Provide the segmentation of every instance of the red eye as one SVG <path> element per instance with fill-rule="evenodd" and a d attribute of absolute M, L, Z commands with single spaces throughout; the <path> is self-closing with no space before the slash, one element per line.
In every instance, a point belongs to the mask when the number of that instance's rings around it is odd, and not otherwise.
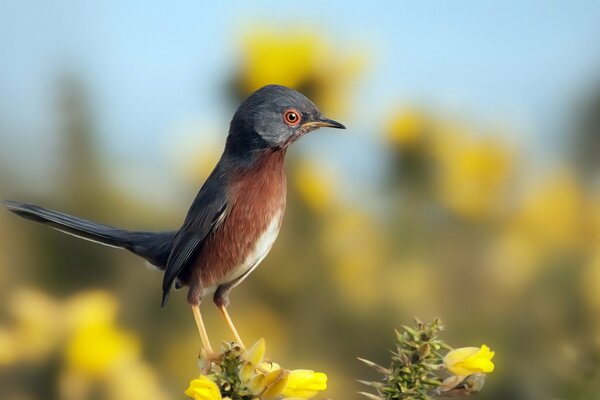
<path fill-rule="evenodd" d="M 291 126 L 295 126 L 298 125 L 301 119 L 300 114 L 294 109 L 290 109 L 284 112 L 284 119 L 285 123 Z"/>

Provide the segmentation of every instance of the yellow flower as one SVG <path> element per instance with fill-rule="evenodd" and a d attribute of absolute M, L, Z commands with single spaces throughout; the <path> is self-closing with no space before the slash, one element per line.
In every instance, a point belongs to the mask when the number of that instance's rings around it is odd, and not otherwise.
<path fill-rule="evenodd" d="M 9 309 L 15 319 L 16 325 L 12 331 L 13 341 L 12 346 L 16 356 L 20 359 L 31 360 L 39 360 L 44 358 L 59 345 L 64 326 L 63 327 L 59 304 L 42 292 L 35 290 L 25 289 L 16 292 L 10 301 Z"/>
<path fill-rule="evenodd" d="M 530 237 L 532 241 L 546 251 L 546 254 L 562 250 L 579 250 L 585 244 L 586 232 L 586 226 L 588 219 L 585 192 L 577 178 L 572 171 L 565 170 L 557 172 L 545 179 L 537 185 L 532 187 L 524 199 L 514 222 L 515 226 Z"/>
<path fill-rule="evenodd" d="M 110 325 L 94 326 L 86 327 L 77 331 L 70 339 L 65 350 L 65 354 L 68 365 L 75 370 L 96 377 L 104 376 L 114 370 L 121 363 L 128 362 L 138 358 L 140 345 L 138 339 L 132 335 L 122 331 L 117 327 Z"/>
<path fill-rule="evenodd" d="M 442 202 L 451 210 L 464 217 L 476 219 L 497 215 L 503 208 L 514 168 L 515 161 L 514 152 L 504 140 L 492 136 L 478 137 L 465 129 L 450 127 L 441 127 L 437 133 L 432 136 L 434 140 L 432 152 L 436 168 L 436 185 Z"/>
<path fill-rule="evenodd" d="M 266 350 L 266 343 L 263 337 L 255 343 L 250 348 L 247 353 L 247 358 L 248 362 L 254 366 L 260 365 L 263 360 Z"/>
<path fill-rule="evenodd" d="M 75 331 L 94 326 L 105 326 L 114 324 L 116 318 L 118 307 L 117 300 L 109 293 L 102 291 L 93 290 L 80 293 L 72 297 L 65 302 L 63 309 L 64 315 L 66 319 L 64 324 L 67 328 Z"/>
<path fill-rule="evenodd" d="M 215 382 L 205 375 L 201 375 L 200 377 L 191 381 L 189 386 L 184 393 L 195 400 L 218 400 L 223 399 L 220 392 Z"/>
<path fill-rule="evenodd" d="M 275 371 L 281 369 L 280 365 L 278 363 L 269 361 L 265 361 L 260 364 L 259 368 L 264 371 L 268 373 L 269 372 Z"/>
<path fill-rule="evenodd" d="M 281 394 L 286 387 L 288 383 L 289 371 L 284 369 L 280 369 L 278 370 L 274 370 L 266 374 L 266 390 L 263 392 L 261 397 L 264 399 L 270 399 L 275 397 Z"/>
<path fill-rule="evenodd" d="M 494 369 L 494 365 L 491 360 L 495 354 L 488 346 L 482 344 L 481 348 L 473 347 L 468 347 L 456 349 L 449 352 L 444 358 L 444 364 L 451 373 L 458 376 L 466 376 L 477 373 L 491 373 Z"/>
<path fill-rule="evenodd" d="M 267 84 L 279 84 L 298 89 L 313 99 L 328 113 L 345 108 L 348 96 L 348 89 L 365 66 L 365 57 L 359 53 L 348 55 L 344 54 L 334 47 L 319 33 L 309 29 L 288 29 L 277 31 L 262 28 L 245 32 L 241 50 L 241 69 L 236 77 L 236 88 L 241 94 L 246 95 Z"/>
<path fill-rule="evenodd" d="M 282 394 L 286 397 L 310 399 L 315 396 L 320 391 L 326 390 L 327 386 L 327 377 L 324 373 L 316 372 L 309 370 L 293 370 L 288 374 L 287 384 L 283 390 Z"/>
<path fill-rule="evenodd" d="M 65 352 L 65 356 L 68 366 L 75 371 L 86 374 L 91 377 L 102 377 L 116 370 L 119 365 L 123 365 L 138 359 L 140 351 L 140 344 L 137 337 L 119 328 L 115 321 L 118 305 L 114 297 L 105 292 L 97 291 L 89 291 L 74 296 L 65 303 L 65 325 L 69 331 Z"/>
<path fill-rule="evenodd" d="M 423 141 L 423 136 L 426 132 L 428 123 L 427 118 L 423 113 L 417 110 L 408 109 L 395 113 L 388 122 L 388 126 L 386 128 L 386 136 L 390 143 L 399 147 L 408 147 L 416 145 Z"/>

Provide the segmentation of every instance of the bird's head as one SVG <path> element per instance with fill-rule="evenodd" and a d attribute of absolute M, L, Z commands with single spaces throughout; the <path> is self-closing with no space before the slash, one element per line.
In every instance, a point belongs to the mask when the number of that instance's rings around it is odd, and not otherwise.
<path fill-rule="evenodd" d="M 230 136 L 245 136 L 247 140 L 256 135 L 255 139 L 272 148 L 285 148 L 305 134 L 322 127 L 345 129 L 345 126 L 338 122 L 324 117 L 314 104 L 302 94 L 292 89 L 278 85 L 269 85 L 263 87 L 252 94 L 240 105 L 233 118 L 231 124 Z"/>

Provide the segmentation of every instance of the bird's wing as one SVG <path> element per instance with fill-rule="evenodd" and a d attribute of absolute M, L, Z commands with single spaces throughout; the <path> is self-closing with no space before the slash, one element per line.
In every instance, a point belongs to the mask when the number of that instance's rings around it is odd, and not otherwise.
<path fill-rule="evenodd" d="M 222 176 L 213 173 L 200 190 L 189 211 L 183 226 L 177 234 L 175 241 L 167 262 L 162 287 L 163 291 L 162 306 L 166 304 L 174 281 L 177 277 L 189 264 L 197 253 L 201 250 L 204 239 L 217 227 L 222 223 L 227 212 L 228 198 Z"/>

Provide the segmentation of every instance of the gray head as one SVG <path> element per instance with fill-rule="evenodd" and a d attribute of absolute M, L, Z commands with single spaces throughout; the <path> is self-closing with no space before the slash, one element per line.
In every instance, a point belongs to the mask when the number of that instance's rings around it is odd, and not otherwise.
<path fill-rule="evenodd" d="M 328 127 L 346 129 L 341 123 L 325 118 L 311 101 L 300 93 L 292 89 L 278 85 L 268 85 L 254 92 L 239 106 L 232 120 L 228 141 L 235 142 L 239 147 L 243 142 L 247 146 L 255 147 L 259 145 L 275 148 L 285 148 L 305 134 L 321 127 Z"/>

